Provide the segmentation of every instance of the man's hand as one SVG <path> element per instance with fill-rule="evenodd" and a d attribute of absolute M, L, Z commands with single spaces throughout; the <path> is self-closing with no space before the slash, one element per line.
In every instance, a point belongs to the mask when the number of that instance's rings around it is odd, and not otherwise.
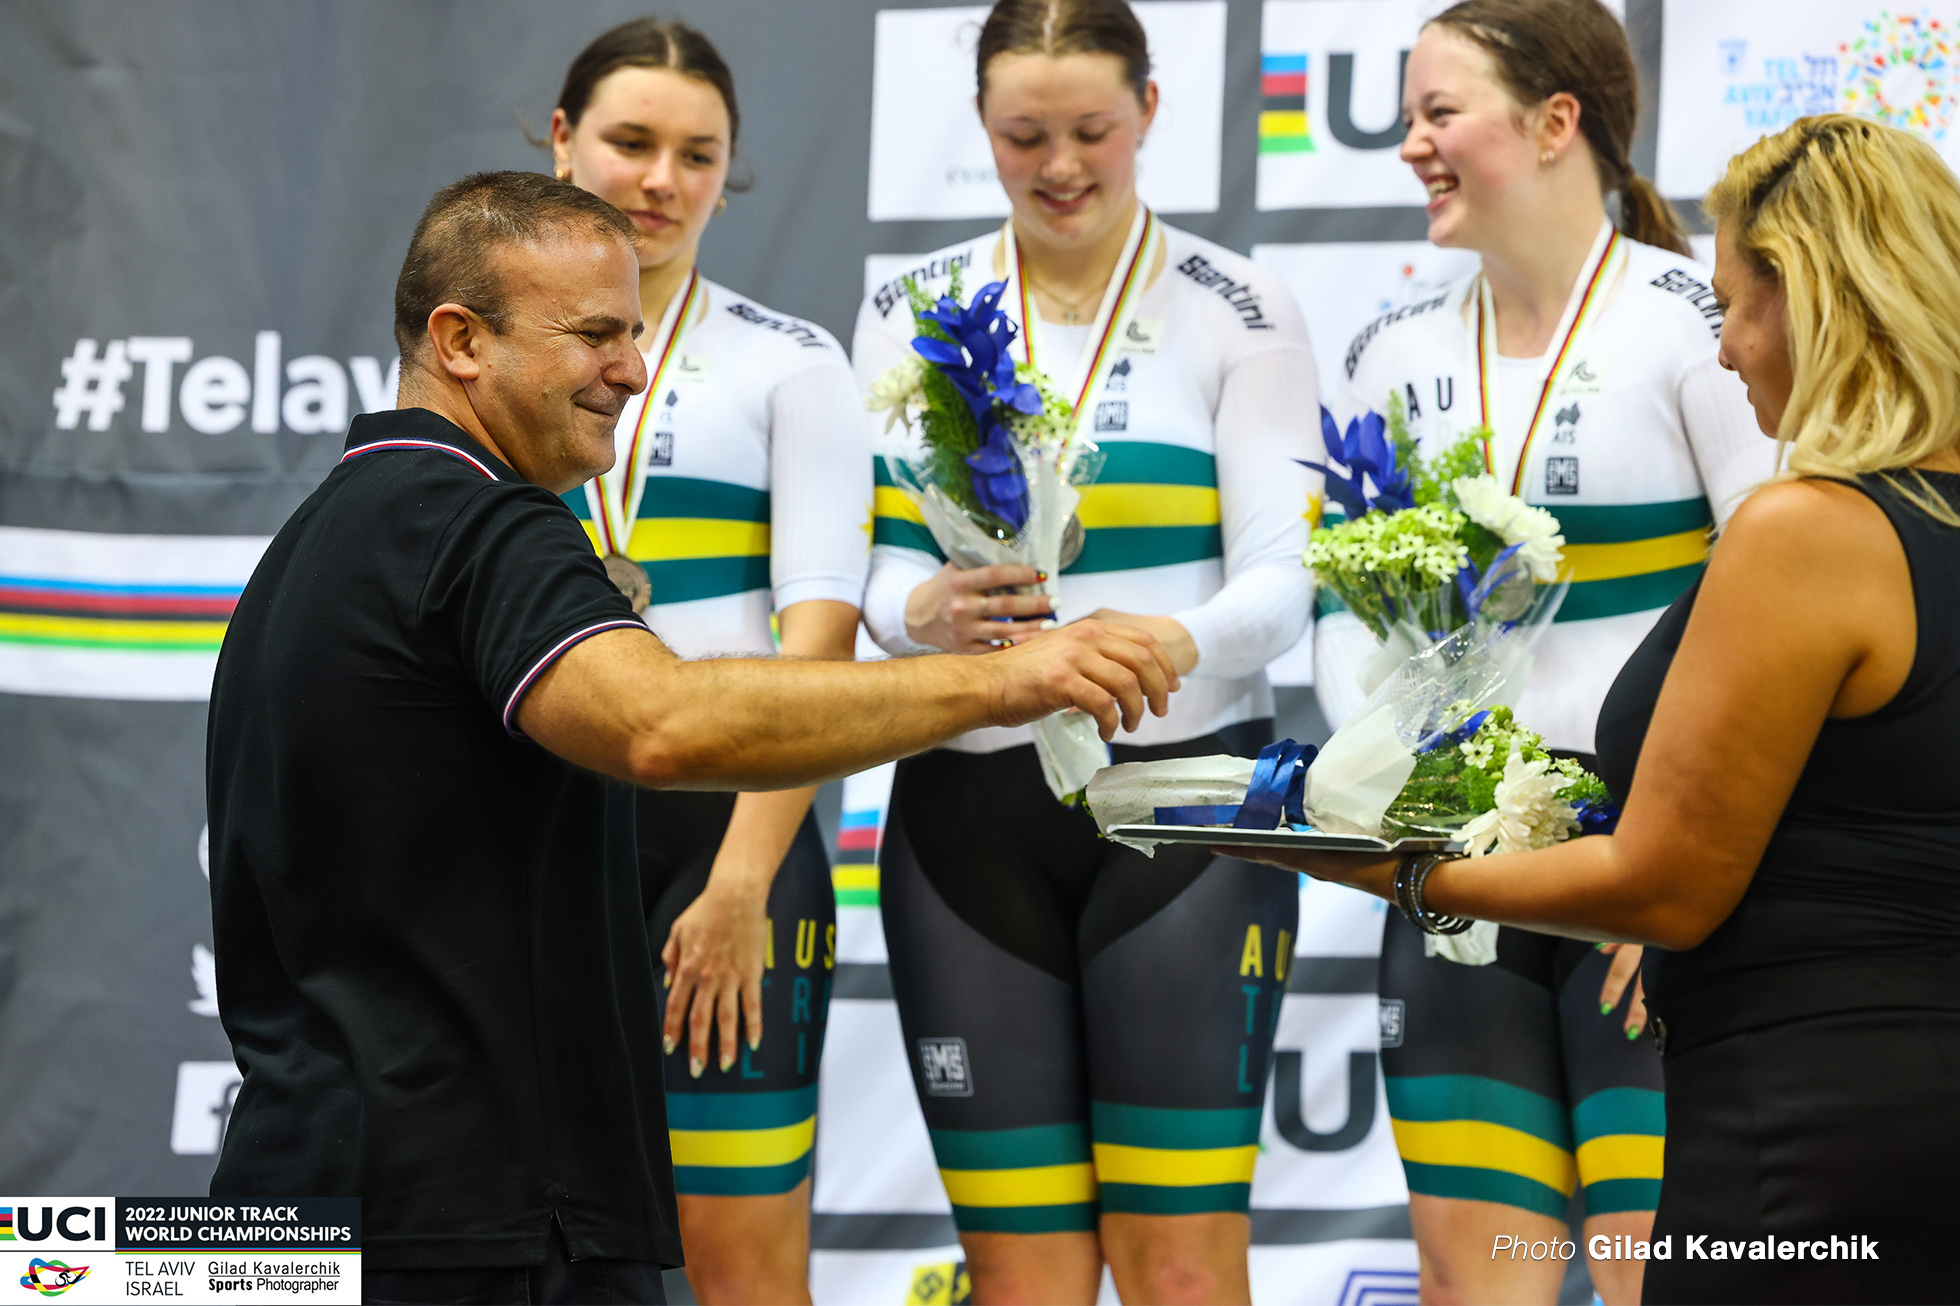
<path fill-rule="evenodd" d="M 1096 718 L 1105 742 L 1119 729 L 1134 730 L 1142 721 L 1145 708 L 1161 718 L 1168 710 L 1168 695 L 1180 686 L 1169 652 L 1151 635 L 1137 628 L 1086 620 L 1033 637 L 1013 648 L 989 655 L 984 662 L 995 678 L 988 700 L 991 724 L 1008 726 L 1024 724 L 1072 707 Z"/>
<path fill-rule="evenodd" d="M 718 1026 L 718 1066 L 725 1072 L 738 1056 L 738 1010 L 752 1050 L 759 1044 L 762 1032 L 761 983 L 768 943 L 766 912 L 768 878 L 762 878 L 760 892 L 718 886 L 712 881 L 677 918 L 660 954 L 669 987 L 663 1031 L 663 1048 L 671 1053 L 685 1036 L 688 1045 L 691 1076 L 700 1077 L 708 1063 L 710 1026 Z"/>

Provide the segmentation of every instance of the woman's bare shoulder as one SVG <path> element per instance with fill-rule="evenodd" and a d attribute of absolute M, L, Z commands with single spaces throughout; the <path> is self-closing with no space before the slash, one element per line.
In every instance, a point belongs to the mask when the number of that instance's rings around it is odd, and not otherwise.
<path fill-rule="evenodd" d="M 1812 572 L 1861 567 L 1880 557 L 1896 557 L 1903 563 L 1903 553 L 1885 513 L 1867 495 L 1852 485 L 1832 480 L 1807 478 L 1772 483 L 1755 490 L 1735 511 L 1722 534 L 1718 556 L 1726 554 L 1729 562 L 1774 562 Z"/>

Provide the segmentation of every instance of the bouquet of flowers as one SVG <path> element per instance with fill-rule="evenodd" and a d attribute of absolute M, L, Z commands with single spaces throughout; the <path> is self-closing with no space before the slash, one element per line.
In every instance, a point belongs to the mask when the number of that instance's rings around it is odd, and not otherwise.
<path fill-rule="evenodd" d="M 1498 623 L 1470 624 L 1405 660 L 1319 751 L 1286 741 L 1267 747 L 1256 761 L 1215 756 L 1108 767 L 1089 785 L 1086 797 L 1101 829 L 1122 825 L 1209 825 L 1272 830 L 1284 825 L 1384 839 L 1442 836 L 1456 842 L 1472 857 L 1546 847 L 1579 834 L 1609 832 L 1618 817 L 1602 783 L 1574 761 L 1550 757 L 1537 734 L 1517 724 L 1509 706 L 1487 705 L 1502 685 L 1518 630 Z M 1495 957 L 1495 925 L 1481 922 L 1460 936 L 1426 936 L 1429 953 L 1472 964 L 1486 964 Z M 1150 852 L 1154 843 L 1139 839 L 1135 845 Z"/>
<path fill-rule="evenodd" d="M 913 499 L 940 550 L 960 568 L 1007 564 L 1031 566 L 1048 578 L 1020 592 L 1057 594 L 1059 574 L 1081 549 L 1083 531 L 1075 512 L 1082 487 L 1095 480 L 1104 458 L 1092 441 L 1076 435 L 1073 408 L 1044 375 L 1009 353 L 1018 328 L 998 306 L 1007 284 L 990 282 L 962 307 L 960 273 L 956 268 L 949 294 L 933 302 L 910 277 L 905 283 L 918 334 L 912 344 L 917 357 L 893 366 L 873 385 L 866 406 L 890 413 L 886 430 L 901 422 L 921 438 L 913 449 L 889 460 L 895 482 Z M 1032 728 L 1045 779 L 1059 800 L 1072 801 L 1110 756 L 1092 717 L 1068 711 L 1042 720 Z"/>
<path fill-rule="evenodd" d="M 1315 526 L 1304 559 L 1321 586 L 1335 594 L 1383 645 L 1362 675 L 1361 689 L 1371 691 L 1397 663 L 1458 627 L 1478 621 L 1536 630 L 1553 617 L 1565 594 L 1562 537 L 1556 517 L 1505 492 L 1483 465 L 1484 428 L 1472 430 L 1432 460 L 1423 460 L 1409 436 L 1400 397 L 1390 396 L 1388 417 L 1370 411 L 1341 431 L 1325 407 L 1320 415 L 1327 461 L 1305 463 L 1324 474 L 1327 500 L 1340 507 L 1342 518 Z"/>

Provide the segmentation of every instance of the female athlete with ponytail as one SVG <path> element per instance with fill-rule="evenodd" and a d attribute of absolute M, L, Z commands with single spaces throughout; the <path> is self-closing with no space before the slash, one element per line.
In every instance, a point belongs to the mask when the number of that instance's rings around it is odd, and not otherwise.
<path fill-rule="evenodd" d="M 705 225 L 720 208 L 740 123 L 731 71 L 707 38 L 680 22 L 640 18 L 603 33 L 572 61 L 551 125 L 556 173 L 614 204 L 640 229 L 640 287 L 648 386 L 620 415 L 615 468 L 569 496 L 614 577 L 662 639 L 681 655 L 778 652 L 773 612 L 783 655 L 851 659 L 866 566 L 871 487 L 862 409 L 844 353 L 823 329 L 776 312 L 701 276 L 695 258 Z M 637 811 L 643 891 L 651 939 L 666 968 L 667 1107 L 688 1276 L 702 1302 L 807 1302 L 809 1175 L 818 1070 L 834 957 L 835 904 L 826 857 L 805 790 L 735 795 L 639 790 Z"/>
<path fill-rule="evenodd" d="M 1491 431 L 1484 461 L 1505 488 L 1559 517 L 1574 581 L 1514 707 L 1554 747 L 1590 760 L 1600 703 L 1620 668 L 1668 604 L 1701 574 L 1711 531 L 1772 468 L 1741 387 L 1716 361 L 1721 312 L 1671 210 L 1628 161 L 1637 113 L 1637 76 L 1621 24 L 1596 0 L 1466 0 L 1427 23 L 1406 64 L 1403 158 L 1427 187 L 1430 241 L 1482 255 L 1480 273 L 1368 326 L 1348 348 L 1339 420 L 1400 401 L 1424 452 L 1432 456 L 1479 425 Z M 1592 945 L 1503 928 L 1494 964 L 1477 968 L 1426 955 L 1422 935 L 1391 911 L 1382 944 L 1381 998 L 1402 1008 L 1401 1041 L 1382 1050 L 1388 1098 L 1406 1173 L 1427 1301 L 1556 1301 L 1564 1264 L 1491 1251 L 1501 1234 L 1522 1247 L 1562 1237 L 1575 1188 L 1583 1188 L 1586 1234 L 1648 1236 L 1658 1193 L 1664 1132 L 1659 1055 L 1639 1035 L 1647 1019 L 1636 982 L 1623 1020 L 1610 1019 L 1639 964 L 1636 946 L 1606 957 Z M 1349 613 L 1323 611 L 1316 632 L 1316 683 L 1325 714 L 1337 726 L 1361 700 L 1355 676 L 1373 640 Z M 1640 1261 L 1591 1261 L 1594 1283 L 1608 1304 L 1639 1300 Z M 1618 223 L 1607 217 L 1606 197 L 1618 196 Z"/>
<path fill-rule="evenodd" d="M 1247 1302 L 1248 1200 L 1273 1033 L 1298 915 L 1296 881 L 1197 849 L 1161 848 L 1154 859 L 1100 840 L 1090 815 L 1050 794 L 1026 730 L 984 730 L 898 765 L 882 860 L 881 901 L 893 981 L 916 1085 L 979 1301 L 1093 1302 L 1105 1261 L 1126 1302 Z M 946 567 L 904 494 L 881 482 L 866 623 L 887 650 L 980 653 L 1055 620 L 1101 615 L 1149 629 L 1172 653 L 1184 682 L 1166 717 L 1139 728 L 1115 759 L 1254 752 L 1270 739 L 1274 703 L 1262 669 L 1303 631 L 1311 579 L 1300 564 L 1316 384 L 1304 323 L 1286 290 L 1245 258 L 1162 224 L 1136 197 L 1136 151 L 1158 105 L 1143 30 L 1123 0 L 1001 0 L 980 30 L 977 103 L 1013 213 L 1004 228 L 921 259 L 916 278 L 936 296 L 959 268 L 965 296 L 1003 280 L 1019 358 L 1032 358 L 1075 402 L 1080 428 L 1108 457 L 1080 507 L 1086 543 L 1060 577 L 1059 606 L 1000 590 L 1037 580 L 1026 567 Z M 910 354 L 915 331 L 902 282 L 874 291 L 861 310 L 852 354 L 866 387 Z"/>

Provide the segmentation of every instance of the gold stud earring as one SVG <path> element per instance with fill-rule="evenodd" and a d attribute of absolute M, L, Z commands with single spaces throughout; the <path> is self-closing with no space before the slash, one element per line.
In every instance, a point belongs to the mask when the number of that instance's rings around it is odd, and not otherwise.
<path fill-rule="evenodd" d="M 570 170 L 567 168 L 559 168 L 555 170 L 555 178 L 562 182 L 568 182 L 570 177 Z"/>
<path fill-rule="evenodd" d="M 726 211 L 728 207 L 728 203 L 725 195 L 718 197 L 714 211 L 718 214 Z"/>
<path fill-rule="evenodd" d="M 1556 162 L 1557 155 L 1553 150 L 1547 149 L 1540 155 L 1540 163 L 1544 166 L 1549 166 Z"/>

